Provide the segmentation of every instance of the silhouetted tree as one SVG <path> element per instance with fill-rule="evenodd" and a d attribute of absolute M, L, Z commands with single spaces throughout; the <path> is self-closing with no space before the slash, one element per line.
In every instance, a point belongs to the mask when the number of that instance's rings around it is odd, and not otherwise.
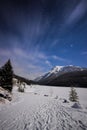
<path fill-rule="evenodd" d="M 4 88 L 10 91 L 11 92 L 12 91 L 13 83 L 13 71 L 10 59 L 6 62 L 6 64 L 1 68 L 0 77 L 0 85 Z"/>

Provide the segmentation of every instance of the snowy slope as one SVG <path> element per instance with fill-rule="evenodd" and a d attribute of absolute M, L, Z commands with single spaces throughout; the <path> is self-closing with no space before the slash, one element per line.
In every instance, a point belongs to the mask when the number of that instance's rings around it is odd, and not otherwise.
<path fill-rule="evenodd" d="M 51 74 L 55 74 L 59 72 L 61 69 L 62 68 L 64 67 L 62 66 L 54 66 L 56 67 L 52 68 L 52 70 L 47 73 L 46 72 L 43 76 L 42 74 L 41 76 L 36 78 L 35 81 L 40 81 L 38 80 L 46 79 L 48 76 L 49 78 Z"/>
<path fill-rule="evenodd" d="M 15 87 L 13 93 L 14 99 L 11 103 L 7 105 L 3 105 L 0 110 L 0 130 L 87 130 L 87 109 L 85 109 L 85 107 L 81 109 L 76 109 L 71 107 L 71 103 L 68 103 L 64 104 L 62 99 L 68 97 L 68 92 L 67 88 L 61 88 L 65 91 L 62 91 L 61 89 L 54 87 L 40 86 L 36 85 L 38 86 L 26 86 L 26 92 L 24 93 L 18 93 Z M 87 99 L 87 91 L 83 89 L 78 89 L 79 95 L 82 102 L 84 96 L 84 101 L 86 104 L 87 105 L 86 101 Z M 58 99 L 55 99 L 55 96 L 58 96 Z M 44 95 L 48 95 L 49 96 L 44 96 Z M 81 92 L 83 93 L 80 93 Z"/>
<path fill-rule="evenodd" d="M 35 79 L 35 81 L 43 81 L 56 78 L 58 76 L 67 72 L 80 71 L 82 71 L 84 69 L 78 66 L 68 65 L 70 66 L 56 66 L 51 70 L 47 73 Z"/>

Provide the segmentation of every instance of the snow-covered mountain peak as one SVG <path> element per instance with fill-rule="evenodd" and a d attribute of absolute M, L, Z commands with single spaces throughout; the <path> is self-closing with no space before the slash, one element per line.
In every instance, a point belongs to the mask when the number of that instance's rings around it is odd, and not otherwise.
<path fill-rule="evenodd" d="M 56 66 L 53 68 L 52 69 L 50 72 L 51 73 L 56 73 L 60 71 L 62 67 L 63 68 L 65 66 Z"/>
<path fill-rule="evenodd" d="M 64 72 L 68 72 L 77 71 L 81 71 L 83 69 L 81 67 L 72 65 L 70 65 L 62 67 L 61 71 Z"/>
<path fill-rule="evenodd" d="M 51 71 L 48 72 L 52 74 L 53 72 L 55 74 L 61 71 L 68 72 L 74 71 L 78 71 L 81 70 L 81 67 L 72 65 L 67 65 L 69 66 L 55 66 L 54 69 L 53 67 Z"/>
<path fill-rule="evenodd" d="M 82 71 L 84 69 L 78 66 L 70 65 L 66 65 L 68 66 L 56 66 L 53 68 L 47 73 L 37 78 L 36 81 L 45 80 L 50 79 L 48 78 L 52 78 L 52 79 L 62 74 L 70 72 L 78 71 Z"/>

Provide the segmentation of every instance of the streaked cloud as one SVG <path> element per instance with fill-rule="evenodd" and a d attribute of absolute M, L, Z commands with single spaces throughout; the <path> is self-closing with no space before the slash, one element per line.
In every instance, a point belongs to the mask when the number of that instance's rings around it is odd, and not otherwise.
<path fill-rule="evenodd" d="M 63 62 L 70 63 L 71 61 L 67 59 L 54 55 L 51 57 L 55 60 L 58 60 Z"/>
<path fill-rule="evenodd" d="M 84 16 L 87 11 L 87 0 L 82 0 L 78 3 L 80 4 L 77 4 L 77 5 L 70 14 L 66 21 L 66 24 L 69 25 L 73 26 L 73 25 L 79 21 L 80 21 L 80 19 Z"/>
<path fill-rule="evenodd" d="M 11 54 L 9 50 L 7 49 L 8 50 L 0 49 L 0 56 L 11 56 Z"/>
<path fill-rule="evenodd" d="M 45 62 L 48 66 L 52 68 L 52 65 L 50 61 L 46 60 Z"/>
<path fill-rule="evenodd" d="M 53 41 L 51 45 L 51 47 L 52 47 L 56 46 L 59 42 L 59 39 L 57 39 Z"/>
<path fill-rule="evenodd" d="M 80 54 L 84 55 L 87 55 L 87 51 L 84 51 Z"/>
<path fill-rule="evenodd" d="M 26 52 L 19 48 L 14 48 L 13 50 L 14 54 L 21 57 L 22 58 L 27 58 L 28 60 L 29 57 Z"/>
<path fill-rule="evenodd" d="M 82 48 L 85 40 L 82 39 L 87 39 L 85 28 L 87 27 L 82 20 L 84 18 L 86 24 L 87 18 L 87 14 L 86 16 L 87 8 L 87 0 L 66 0 L 60 1 L 62 0 L 35 0 L 37 1 L 29 0 L 21 1 L 21 2 L 13 0 L 12 2 L 8 1 L 4 2 L 1 2 L 0 7 L 0 60 L 0 65 L 4 64 L 9 58 L 11 59 L 14 69 L 15 73 L 32 78 L 36 76 L 37 77 L 38 75 L 47 71 L 53 66 L 51 65 L 59 65 L 57 64 L 64 65 L 71 64 L 72 58 L 75 55 L 73 54 L 78 55 L 79 51 L 81 52 L 80 48 Z M 85 26 L 80 28 L 83 28 L 74 36 L 75 32 L 74 27 L 78 30 L 79 22 L 81 22 L 80 24 Z M 78 62 L 77 59 L 73 60 L 76 64 Z M 87 54 L 85 51 L 81 54 L 85 55 Z M 67 33 L 69 30 L 72 34 Z M 87 47 L 86 43 L 83 48 Z M 80 47 L 78 47 L 78 45 L 79 43 Z M 84 63 L 79 60 L 79 62 Z M 74 44 L 74 43 L 78 43 L 75 45 Z M 80 31 L 80 36 L 79 34 Z"/>
<path fill-rule="evenodd" d="M 39 48 L 37 47 L 36 49 L 29 51 L 31 52 L 25 51 L 21 48 L 12 48 L 12 50 L 6 49 L 0 49 L 0 56 L 4 56 L 1 58 L 3 58 L 2 62 L 4 63 L 2 64 L 0 64 L 1 65 L 3 65 L 6 61 L 7 60 L 10 58 L 11 59 L 14 70 L 15 73 L 22 76 L 26 76 L 27 78 L 34 79 L 34 78 L 39 76 L 39 75 L 43 74 L 46 69 L 45 68 L 46 64 L 48 68 L 49 67 L 51 66 L 51 65 L 49 61 L 47 61 L 45 60 L 49 57 L 44 54 L 45 53 L 40 52 Z M 42 64 L 44 65 L 41 65 Z"/>

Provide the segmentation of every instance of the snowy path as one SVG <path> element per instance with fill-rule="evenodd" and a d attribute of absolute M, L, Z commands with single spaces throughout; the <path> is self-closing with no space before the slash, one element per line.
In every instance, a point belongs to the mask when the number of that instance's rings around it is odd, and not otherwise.
<path fill-rule="evenodd" d="M 47 97 L 38 95 L 34 95 L 33 93 L 27 94 L 29 93 L 25 93 L 20 95 L 21 99 L 17 101 L 19 102 L 14 102 L 6 106 L 2 107 L 2 108 L 0 111 L 0 130 L 87 130 L 87 112 L 85 112 L 82 110 L 77 109 L 77 110 L 72 108 L 66 107 L 64 107 L 60 101 L 55 99 L 51 97 Z"/>

